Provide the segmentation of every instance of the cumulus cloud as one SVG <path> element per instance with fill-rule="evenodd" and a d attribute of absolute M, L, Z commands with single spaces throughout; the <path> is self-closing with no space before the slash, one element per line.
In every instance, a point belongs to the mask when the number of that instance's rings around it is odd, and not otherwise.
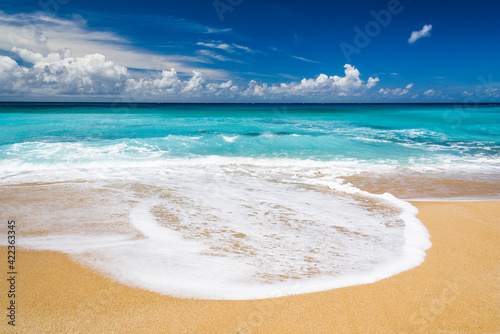
<path fill-rule="evenodd" d="M 219 84 L 215 83 L 208 83 L 205 87 L 208 93 L 216 97 L 222 96 L 226 96 L 231 93 L 237 92 L 239 88 L 237 85 L 233 85 L 233 82 L 230 80 L 227 81 Z"/>
<path fill-rule="evenodd" d="M 19 66 L 14 60 L 9 57 L 4 56 L 0 56 L 0 90 L 3 92 L 11 92 L 16 91 L 20 88 L 22 84 L 22 80 L 20 80 L 24 74 L 22 70 Z"/>
<path fill-rule="evenodd" d="M 197 92 L 201 90 L 202 88 L 202 84 L 205 80 L 203 77 L 202 73 L 195 71 L 193 71 L 193 76 L 189 80 L 186 85 L 183 89 L 182 92 Z"/>
<path fill-rule="evenodd" d="M 170 70 L 163 70 L 160 77 L 152 75 L 140 78 L 134 78 L 128 77 L 125 83 L 125 88 L 124 88 L 126 95 L 130 96 L 143 97 L 150 95 L 161 94 L 173 94 L 181 89 L 183 83 L 178 77 L 176 70 L 173 68 Z"/>
<path fill-rule="evenodd" d="M 174 68 L 160 72 L 140 73 L 131 73 L 128 69 L 109 60 L 103 55 L 97 53 L 74 58 L 69 49 L 56 53 L 50 53 L 45 56 L 25 49 L 13 48 L 12 51 L 16 53 L 24 60 L 33 63 L 31 67 L 20 66 L 14 59 L 4 56 L 0 56 L 0 94 L 4 95 L 15 94 L 19 95 L 28 94 L 32 96 L 42 95 L 57 96 L 66 95 L 95 97 L 100 96 L 114 97 L 127 96 L 147 99 L 164 97 L 165 99 L 182 97 L 191 98 L 214 92 L 234 92 L 235 88 L 230 80 L 222 83 L 212 82 L 205 85 L 206 80 L 202 72 L 194 70 L 189 78 L 181 79 Z"/>
<path fill-rule="evenodd" d="M 2 71 L 0 82 L 5 91 L 32 92 L 43 92 L 47 94 L 109 94 L 122 92 L 124 80 L 128 73 L 126 68 L 110 61 L 100 54 L 92 54 L 81 57 L 73 57 L 69 49 L 56 53 L 50 53 L 46 56 L 23 49 L 13 48 L 12 52 L 16 53 L 24 60 L 33 64 L 31 68 L 19 66 L 11 57 L 4 57 L 0 59 Z M 12 78 L 17 80 L 13 83 Z"/>
<path fill-rule="evenodd" d="M 163 98 L 167 100 L 180 97 L 191 98 L 204 96 L 218 96 L 222 94 L 236 92 L 238 88 L 231 80 L 223 82 L 208 82 L 203 73 L 195 70 L 190 77 L 183 79 L 179 78 L 177 71 L 173 68 L 168 70 L 140 73 L 131 72 L 125 67 L 108 60 L 105 56 L 97 53 L 74 58 L 69 49 L 55 53 L 50 53 L 46 55 L 19 48 L 12 48 L 11 52 L 15 53 L 25 61 L 31 63 L 31 67 L 20 66 L 14 59 L 4 56 L 0 56 L 0 94 L 4 95 L 15 94 L 19 95 L 28 94 L 35 96 L 40 95 L 59 96 L 63 95 L 86 96 L 100 96 L 115 97 L 124 96 L 148 99 Z"/>
<path fill-rule="evenodd" d="M 179 76 L 175 68 L 168 70 L 145 72 L 131 71 L 98 53 L 77 57 L 72 55 L 71 50 L 67 49 L 59 52 L 44 54 L 14 47 L 11 51 L 33 66 L 20 66 L 14 59 L 4 56 L 0 57 L 0 95 L 27 94 L 34 96 L 58 96 L 62 95 L 120 97 L 126 96 L 147 101 L 152 100 L 171 101 L 219 98 L 252 101 L 256 98 L 263 101 L 284 100 L 292 98 L 314 101 L 346 96 L 356 96 L 372 88 L 379 82 L 378 78 L 369 77 L 367 81 L 362 81 L 360 71 L 348 63 L 344 67 L 344 76 L 329 76 L 321 74 L 315 78 L 305 78 L 298 82 L 294 81 L 270 84 L 251 80 L 246 87 L 234 84 L 232 80 L 218 81 L 208 79 L 203 72 L 194 70 L 189 77 Z"/>
<path fill-rule="evenodd" d="M 21 49 L 14 47 L 10 50 L 15 53 L 16 53 L 25 61 L 33 64 L 43 59 L 44 58 L 42 54 L 40 53 L 33 52 L 25 49 Z"/>
<path fill-rule="evenodd" d="M 323 98 L 339 97 L 351 95 L 355 95 L 359 93 L 375 86 L 379 79 L 370 77 L 366 83 L 360 79 L 360 71 L 350 64 L 346 64 L 344 67 L 345 76 L 329 76 L 321 74 L 315 78 L 303 79 L 299 82 L 284 83 L 269 85 L 267 83 L 259 84 L 253 80 L 249 83 L 248 87 L 242 94 L 245 96 L 265 96 L 269 98 L 288 97 L 310 97 Z"/>
<path fill-rule="evenodd" d="M 368 80 L 367 84 L 366 85 L 367 88 L 371 88 L 375 86 L 377 83 L 378 81 L 379 83 L 379 79 L 378 77 L 374 78 L 370 77 Z"/>
<path fill-rule="evenodd" d="M 423 37 L 428 37 L 430 36 L 430 32 L 432 29 L 432 25 L 424 25 L 422 29 L 419 31 L 413 31 L 409 39 L 408 38 L 408 43 L 412 44 L 416 42 L 419 39 Z"/>

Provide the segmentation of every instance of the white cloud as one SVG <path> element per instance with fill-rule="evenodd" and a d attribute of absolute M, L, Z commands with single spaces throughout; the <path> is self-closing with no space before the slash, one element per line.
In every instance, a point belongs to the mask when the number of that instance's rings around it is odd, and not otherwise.
<path fill-rule="evenodd" d="M 197 45 L 204 46 L 206 47 L 220 49 L 228 51 L 232 49 L 230 45 L 226 43 L 218 42 L 214 42 L 198 42 Z"/>
<path fill-rule="evenodd" d="M 466 97 L 466 95 L 471 96 L 475 95 L 477 99 L 482 100 L 483 100 L 489 97 L 492 98 L 496 98 L 500 97 L 500 89 L 492 87 L 493 88 L 483 88 L 479 89 L 477 87 L 474 93 L 469 93 L 465 92 L 461 94 Z"/>
<path fill-rule="evenodd" d="M 317 63 L 320 64 L 320 62 L 312 60 L 307 59 L 302 57 L 290 55 L 293 58 L 307 62 L 313 63 Z"/>
<path fill-rule="evenodd" d="M 149 95 L 162 94 L 172 94 L 182 89 L 183 83 L 178 77 L 176 71 L 173 67 L 171 70 L 162 70 L 160 78 L 153 74 L 147 77 L 137 78 L 132 78 L 129 76 L 125 83 L 124 91 L 127 96 L 146 97 Z"/>
<path fill-rule="evenodd" d="M 264 95 L 264 90 L 267 90 L 267 84 L 265 83 L 261 85 L 257 84 L 258 83 L 254 80 L 251 80 L 248 86 L 249 86 L 248 89 L 243 92 L 243 95 L 248 96 L 258 96 L 260 97 Z"/>
<path fill-rule="evenodd" d="M 33 63 L 32 68 L 22 67 L 9 57 L 2 57 L 2 72 L 6 71 L 7 76 L 2 75 L 0 81 L 1 87 L 6 87 L 13 75 L 17 80 L 10 90 L 25 92 L 53 94 L 109 94 L 122 92 L 125 78 L 128 74 L 127 69 L 108 60 L 102 54 L 92 54 L 81 57 L 72 57 L 69 48 L 62 52 L 49 54 L 45 57 L 41 54 L 28 51 L 24 49 L 13 48 L 13 52 L 17 53 L 26 61 Z M 15 88 L 15 84 L 20 85 Z"/>
<path fill-rule="evenodd" d="M 486 92 L 490 97 L 494 97 L 496 98 L 500 97 L 500 90 L 498 88 L 494 88 L 492 89 L 487 89 Z"/>
<path fill-rule="evenodd" d="M 427 90 L 422 94 L 425 96 L 429 98 L 437 97 L 441 95 L 442 93 L 433 89 L 429 89 Z"/>
<path fill-rule="evenodd" d="M 238 90 L 238 86 L 233 85 L 233 83 L 230 79 L 229 81 L 218 84 L 214 83 L 208 83 L 205 87 L 209 93 L 210 92 L 213 96 L 220 96 L 229 92 L 234 92 Z"/>
<path fill-rule="evenodd" d="M 26 61 L 32 63 L 31 67 L 21 66 L 11 57 L 0 56 L 0 94 L 4 96 L 21 95 L 58 97 L 64 95 L 94 97 L 98 96 L 111 98 L 126 97 L 147 101 L 152 100 L 171 101 L 222 98 L 229 100 L 252 100 L 258 98 L 264 101 L 293 98 L 309 100 L 319 100 L 338 97 L 360 96 L 378 83 L 380 79 L 371 77 L 365 82 L 360 77 L 360 73 L 353 65 L 345 64 L 345 76 L 329 76 L 321 74 L 315 78 L 305 78 L 300 81 L 284 82 L 275 84 L 259 83 L 253 80 L 245 87 L 241 88 L 230 80 L 221 82 L 207 79 L 204 73 L 194 70 L 189 78 L 179 77 L 176 69 L 150 72 L 131 71 L 98 53 L 75 58 L 69 49 L 59 52 L 46 54 L 36 53 L 25 49 L 13 48 L 16 53 Z"/>
<path fill-rule="evenodd" d="M 216 41 L 212 40 L 207 42 L 197 42 L 196 45 L 210 49 L 204 49 L 198 50 L 195 52 L 203 58 L 207 59 L 207 62 L 211 62 L 211 60 L 223 61 L 224 62 L 230 61 L 234 62 L 243 63 L 240 60 L 234 59 L 235 55 L 261 53 L 261 52 L 253 50 L 247 47 L 236 44 L 230 44 L 220 41 Z M 223 55 L 213 51 L 222 51 L 227 52 Z M 232 54 L 231 58 L 226 57 L 227 54 Z"/>
<path fill-rule="evenodd" d="M 245 96 L 264 96 L 268 98 L 299 97 L 306 97 L 311 98 L 315 97 L 323 99 L 338 96 L 347 96 L 356 94 L 362 92 L 375 86 L 379 79 L 370 77 L 366 83 L 360 79 L 360 72 L 350 64 L 345 64 L 345 76 L 328 76 L 322 73 L 314 79 L 302 79 L 299 83 L 295 82 L 275 84 L 269 86 L 266 83 L 260 84 L 253 80 L 249 84 L 248 88 L 242 93 Z"/>
<path fill-rule="evenodd" d="M 0 56 L 0 93 L 4 95 L 57 96 L 67 95 L 92 97 L 99 96 L 106 96 L 111 97 L 124 96 L 148 99 L 158 97 L 163 97 L 167 99 L 180 97 L 191 98 L 208 94 L 212 91 L 224 91 L 233 92 L 238 88 L 229 81 L 220 83 L 210 82 L 204 86 L 206 80 L 202 72 L 194 70 L 191 77 L 185 80 L 180 79 L 175 68 L 159 72 L 141 73 L 131 72 L 125 67 L 117 64 L 98 53 L 77 57 L 72 56 L 69 49 L 55 53 L 50 53 L 45 56 L 39 53 L 34 53 L 25 49 L 13 48 L 13 50 L 25 60 L 33 63 L 32 67 L 20 66 L 14 59 L 4 56 Z"/>
<path fill-rule="evenodd" d="M 422 29 L 419 31 L 413 31 L 409 39 L 408 38 L 408 43 L 412 44 L 416 42 L 419 39 L 423 37 L 428 37 L 430 36 L 430 32 L 432 29 L 432 25 L 424 25 Z"/>
<path fill-rule="evenodd" d="M 154 80 L 155 86 L 161 89 L 166 88 L 170 88 L 178 86 L 178 85 L 182 82 L 178 79 L 176 70 L 173 67 L 170 71 L 166 70 L 163 70 L 161 79 L 156 79 Z"/>
<path fill-rule="evenodd" d="M 369 88 L 371 88 L 375 86 L 378 81 L 379 83 L 379 79 L 378 77 L 374 78 L 370 77 L 368 80 L 366 87 Z"/>
<path fill-rule="evenodd" d="M 147 70 L 158 70 L 175 67 L 179 73 L 190 74 L 193 70 L 202 71 L 209 77 L 215 79 L 226 79 L 230 76 L 226 71 L 218 69 L 204 68 L 198 64 L 211 63 L 207 58 L 172 54 L 168 55 L 160 54 L 136 47 L 128 40 L 108 31 L 98 31 L 88 28 L 85 19 L 75 15 L 72 19 L 64 19 L 42 13 L 21 14 L 14 14 L 10 15 L 0 11 L 0 51 L 9 51 L 14 47 L 20 49 L 30 50 L 32 56 L 38 57 L 37 54 L 57 53 L 59 50 L 70 49 L 75 57 L 83 57 L 89 54 L 98 53 L 103 55 L 120 65 L 129 68 Z M 208 27 L 180 19 L 170 19 L 170 23 L 175 22 L 179 23 L 182 29 L 189 29 L 203 33 L 216 33 L 217 31 Z M 27 53 L 19 57 L 31 57 Z M 28 62 L 37 61 L 32 59 Z"/>
<path fill-rule="evenodd" d="M 250 47 L 243 46 L 236 44 L 232 43 L 234 44 L 231 45 L 237 49 L 239 49 L 247 52 L 248 53 L 261 53 L 258 51 L 256 51 L 249 48 Z"/>
<path fill-rule="evenodd" d="M 202 89 L 202 83 L 205 81 L 202 74 L 200 72 L 194 71 L 193 72 L 193 76 L 187 83 L 182 92 L 196 92 Z"/>
<path fill-rule="evenodd" d="M 239 51 L 244 51 L 244 52 L 253 54 L 254 53 L 261 53 L 258 51 L 253 50 L 248 47 L 239 45 L 234 43 L 230 44 L 220 41 L 210 41 L 208 42 L 197 42 L 196 45 L 217 49 L 223 50 L 231 53 L 235 53 Z"/>
<path fill-rule="evenodd" d="M 6 92 L 10 92 L 17 91 L 22 83 L 21 78 L 23 75 L 23 71 L 15 61 L 9 57 L 4 56 L 0 56 L 0 87 L 1 91 Z"/>
<path fill-rule="evenodd" d="M 207 50 L 203 49 L 205 50 L 198 50 L 197 53 L 208 58 L 220 61 L 225 61 L 242 62 L 240 61 L 235 59 L 229 58 L 214 52 Z"/>
<path fill-rule="evenodd" d="M 16 53 L 25 61 L 33 64 L 40 60 L 44 58 L 42 54 L 41 53 L 37 53 L 24 49 L 19 49 L 15 47 L 14 47 L 10 50 L 15 53 Z"/>
<path fill-rule="evenodd" d="M 384 96 L 394 96 L 398 97 L 399 96 L 403 96 L 409 93 L 411 88 L 413 87 L 413 83 L 409 83 L 404 89 L 402 88 L 388 89 L 390 88 L 381 88 L 378 92 L 378 93 L 383 95 Z"/>

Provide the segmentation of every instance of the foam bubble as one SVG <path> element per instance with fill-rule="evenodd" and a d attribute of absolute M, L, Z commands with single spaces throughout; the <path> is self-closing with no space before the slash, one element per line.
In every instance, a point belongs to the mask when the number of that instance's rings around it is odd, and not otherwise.
<path fill-rule="evenodd" d="M 237 136 L 222 136 L 225 141 L 229 143 L 234 143 L 237 138 L 238 140 L 239 136 L 235 135 Z"/>
<path fill-rule="evenodd" d="M 55 194 L 45 190 L 44 206 L 36 208 L 38 217 L 45 217 L 43 228 L 51 230 L 51 226 L 66 226 L 61 221 L 62 213 L 81 205 L 88 217 L 110 217 L 101 221 L 99 234 L 90 226 L 74 224 L 71 229 L 57 229 L 59 234 L 24 238 L 23 247 L 63 251 L 120 282 L 174 296 L 215 299 L 249 299 L 273 297 L 310 292 L 372 282 L 411 268 L 421 263 L 430 244 L 425 227 L 415 218 L 416 208 L 389 195 L 373 195 L 337 181 L 331 165 L 325 163 L 313 170 L 301 161 L 263 161 L 248 159 L 237 162 L 215 157 L 207 162 L 185 160 L 181 165 L 173 163 L 164 168 L 147 167 L 93 168 L 90 178 L 84 171 L 72 177 L 88 181 L 73 184 L 73 202 L 53 203 Z M 78 199 L 79 192 L 92 198 L 98 193 L 107 200 L 94 203 Z M 62 175 L 60 170 L 42 172 L 45 180 Z M 105 212 L 125 212 L 125 217 L 114 219 Z M 70 179 L 70 170 L 62 178 Z M 119 225 L 121 233 L 113 233 Z"/>

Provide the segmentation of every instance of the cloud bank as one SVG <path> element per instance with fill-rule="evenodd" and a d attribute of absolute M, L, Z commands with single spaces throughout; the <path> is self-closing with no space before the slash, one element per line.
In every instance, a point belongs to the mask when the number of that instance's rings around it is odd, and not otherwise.
<path fill-rule="evenodd" d="M 126 96 L 141 100 L 170 101 L 218 98 L 252 101 L 256 100 L 269 101 L 296 98 L 319 101 L 338 97 L 357 96 L 371 89 L 379 82 L 379 78 L 369 77 L 367 81 L 362 80 L 360 71 L 348 63 L 344 67 L 344 76 L 319 74 L 316 78 L 305 78 L 298 82 L 287 82 L 271 84 L 252 80 L 247 84 L 235 85 L 232 80 L 223 81 L 210 79 L 201 71 L 193 70 L 190 76 L 180 76 L 174 67 L 168 70 L 144 72 L 131 71 L 124 66 L 118 64 L 98 53 L 77 57 L 73 56 L 70 49 L 44 54 L 26 49 L 14 47 L 10 50 L 26 64 L 21 65 L 9 56 L 0 56 L 0 94 L 5 96 L 12 95 L 88 96 L 93 97 L 99 96 L 114 97 Z"/>

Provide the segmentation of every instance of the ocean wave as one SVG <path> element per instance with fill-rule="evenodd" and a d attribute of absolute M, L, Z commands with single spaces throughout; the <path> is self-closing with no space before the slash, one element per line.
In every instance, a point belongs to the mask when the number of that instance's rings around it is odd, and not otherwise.
<path fill-rule="evenodd" d="M 43 171 L 43 182 L 23 186 L 44 188 L 42 192 L 32 192 L 40 206 L 27 206 L 24 211 L 27 217 L 38 217 L 36 222 L 25 222 L 32 230 L 57 231 L 51 235 L 23 238 L 23 247 L 62 251 L 123 283 L 175 296 L 195 298 L 224 299 L 254 299 L 304 293 L 373 282 L 419 265 L 424 259 L 426 250 L 430 245 L 428 232 L 415 217 L 416 208 L 390 195 L 373 195 L 341 182 L 328 173 L 330 165 L 320 163 L 320 169 L 313 171 L 302 162 L 292 166 L 289 159 L 279 162 L 250 160 L 233 162 L 221 157 L 213 157 L 212 161 L 185 165 L 173 164 L 166 168 L 101 168 L 93 171 L 76 169 Z M 99 217 L 99 232 L 91 227 L 95 217 Z M 46 184 L 50 180 L 58 180 L 63 183 Z M 70 211 L 72 222 L 64 222 Z M 62 182 L 63 173 L 68 178 Z"/>
<path fill-rule="evenodd" d="M 21 215 L 26 232 L 22 247 L 62 251 L 123 283 L 181 297 L 228 299 L 250 299 L 282 296 L 373 282 L 420 265 L 430 244 L 427 230 L 416 218 L 416 208 L 388 193 L 380 195 L 368 192 L 369 187 L 355 186 L 355 179 L 403 181 L 400 187 L 414 186 L 413 177 L 432 179 L 486 181 L 493 189 L 500 173 L 500 147 L 492 119 L 498 115 L 498 107 L 487 114 L 474 113 L 458 127 L 445 123 L 439 109 L 422 110 L 379 107 L 311 108 L 295 107 L 290 114 L 250 107 L 219 107 L 212 109 L 190 106 L 184 110 L 150 107 L 131 114 L 65 114 L 63 110 L 53 114 L 2 114 L 0 138 L 0 191 L 6 195 L 0 205 L 6 215 Z"/>

